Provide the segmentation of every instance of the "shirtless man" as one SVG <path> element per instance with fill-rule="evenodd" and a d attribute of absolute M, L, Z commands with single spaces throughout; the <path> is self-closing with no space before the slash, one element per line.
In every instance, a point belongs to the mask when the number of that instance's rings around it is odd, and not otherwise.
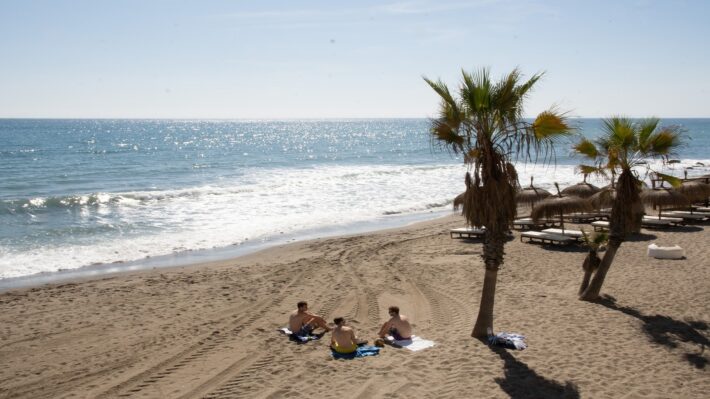
<path fill-rule="evenodd" d="M 384 338 L 388 335 L 390 335 L 396 340 L 406 340 L 411 339 L 412 333 L 412 327 L 409 322 L 407 317 L 399 314 L 399 308 L 396 306 L 389 306 L 389 314 L 391 318 L 383 324 L 379 333 L 379 338 Z"/>
<path fill-rule="evenodd" d="M 309 312 L 308 311 L 308 305 L 306 301 L 302 301 L 297 303 L 297 310 L 291 313 L 289 320 L 289 328 L 295 335 L 303 337 L 303 336 L 307 336 L 315 329 L 320 327 L 327 331 L 331 330 L 324 319 Z"/>
<path fill-rule="evenodd" d="M 358 340 L 355 335 L 353 328 L 345 326 L 345 321 L 343 317 L 338 317 L 333 320 L 336 326 L 333 330 L 331 337 L 331 348 L 338 353 L 347 354 L 355 352 L 357 350 Z"/>

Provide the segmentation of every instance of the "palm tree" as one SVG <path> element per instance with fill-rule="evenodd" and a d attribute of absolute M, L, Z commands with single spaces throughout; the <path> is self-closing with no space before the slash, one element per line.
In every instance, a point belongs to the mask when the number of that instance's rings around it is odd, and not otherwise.
<path fill-rule="evenodd" d="M 634 210 L 640 208 L 640 192 L 642 183 L 637 176 L 636 168 L 640 166 L 648 167 L 646 159 L 660 157 L 665 161 L 681 143 L 681 129 L 675 126 L 663 127 L 659 126 L 659 119 L 651 118 L 637 121 L 617 116 L 603 120 L 602 135 L 594 141 L 585 138 L 573 147 L 576 152 L 594 161 L 597 170 L 609 170 L 619 175 L 616 187 L 616 195 L 613 201 L 610 220 L 609 243 L 601 263 L 585 291 L 580 295 L 580 299 L 591 301 L 598 299 L 606 275 L 622 242 L 627 234 L 634 231 L 640 221 Z M 679 180 L 660 174 L 662 178 L 666 179 L 672 184 L 677 184 Z"/>
<path fill-rule="evenodd" d="M 582 231 L 584 243 L 588 250 L 587 257 L 586 257 L 582 266 L 584 273 L 583 279 L 578 292 L 580 296 L 587 288 L 594 272 L 598 269 L 601 259 L 598 254 L 598 253 L 601 248 L 608 240 L 608 235 L 604 232 L 599 232 L 593 233 L 590 237 L 583 229 Z"/>
<path fill-rule="evenodd" d="M 486 268 L 478 316 L 471 335 L 477 338 L 486 338 L 488 329 L 493 328 L 493 313 L 497 273 L 503 261 L 506 234 L 516 215 L 516 204 L 517 172 L 511 162 L 516 160 L 535 161 L 541 155 L 548 160 L 554 155 L 552 144 L 557 137 L 571 133 L 565 117 L 553 109 L 543 112 L 532 122 L 523 120 L 523 104 L 530 91 L 543 74 L 536 74 L 524 82 L 517 68 L 496 82 L 492 81 L 488 69 L 483 69 L 473 74 L 462 71 L 462 79 L 455 96 L 441 80 L 435 81 L 423 78 L 440 97 L 439 115 L 429 123 L 433 140 L 457 154 L 463 154 L 464 162 L 470 167 L 466 177 L 466 189 L 463 212 L 469 225 L 486 227 L 482 257 Z"/>

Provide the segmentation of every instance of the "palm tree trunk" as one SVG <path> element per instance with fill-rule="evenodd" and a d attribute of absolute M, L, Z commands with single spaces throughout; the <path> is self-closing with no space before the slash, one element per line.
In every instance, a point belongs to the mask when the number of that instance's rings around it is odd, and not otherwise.
<path fill-rule="evenodd" d="M 578 292 L 578 295 L 582 295 L 589 285 L 590 280 L 594 269 L 592 262 L 593 262 L 592 258 L 595 254 L 591 251 L 589 251 L 587 256 L 585 259 L 583 266 L 584 274 L 583 279 Z"/>
<path fill-rule="evenodd" d="M 603 258 L 591 282 L 584 292 L 580 295 L 579 300 L 593 301 L 598 299 L 607 273 L 613 262 L 616 253 L 622 242 L 623 241 L 613 237 L 610 238 L 608 246 Z"/>
<path fill-rule="evenodd" d="M 471 336 L 475 338 L 483 339 L 487 337 L 489 328 L 493 332 L 493 315 L 497 277 L 499 266 L 497 265 L 488 265 L 487 263 L 485 270 L 485 274 L 479 311 Z"/>
<path fill-rule="evenodd" d="M 483 339 L 487 338 L 489 330 L 493 332 L 493 317 L 496 287 L 497 281 L 497 274 L 503 259 L 503 249 L 505 241 L 505 233 L 489 231 L 486 237 L 486 241 L 483 248 L 483 255 L 485 266 L 485 273 L 481 296 L 481 301 L 479 307 L 479 311 L 471 336 L 475 338 Z"/>

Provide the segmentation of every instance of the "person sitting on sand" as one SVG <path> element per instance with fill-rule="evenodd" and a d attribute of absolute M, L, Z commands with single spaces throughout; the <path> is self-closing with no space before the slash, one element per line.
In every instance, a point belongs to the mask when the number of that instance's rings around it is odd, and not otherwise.
<path fill-rule="evenodd" d="M 308 312 L 308 304 L 304 300 L 297 303 L 297 310 L 291 313 L 289 320 L 289 328 L 292 332 L 294 334 L 298 336 L 303 337 L 310 335 L 312 331 L 318 328 L 323 328 L 326 332 L 331 330 L 328 326 L 325 320 L 321 317 Z"/>
<path fill-rule="evenodd" d="M 389 306 L 389 314 L 391 318 L 383 324 L 379 333 L 379 338 L 384 338 L 388 335 L 390 335 L 396 340 L 407 340 L 411 339 L 412 333 L 412 327 L 405 315 L 400 315 L 398 306 Z"/>
<path fill-rule="evenodd" d="M 357 349 L 359 343 L 353 328 L 345 325 L 345 319 L 342 317 L 337 317 L 333 320 L 336 325 L 331 334 L 331 349 L 338 353 L 345 354 L 354 353 Z"/>

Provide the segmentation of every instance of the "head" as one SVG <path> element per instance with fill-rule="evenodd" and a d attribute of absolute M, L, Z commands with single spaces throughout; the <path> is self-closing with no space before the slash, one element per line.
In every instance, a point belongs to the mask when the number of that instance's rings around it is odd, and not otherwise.
<path fill-rule="evenodd" d="M 342 317 L 337 317 L 332 321 L 338 326 L 343 326 L 345 322 L 345 319 Z"/>
<path fill-rule="evenodd" d="M 399 315 L 399 308 L 396 306 L 390 306 L 389 309 L 389 315 L 393 317 Z"/>
<path fill-rule="evenodd" d="M 297 303 L 297 309 L 300 311 L 305 311 L 308 309 L 308 305 L 307 302 L 303 301 L 301 301 Z"/>

